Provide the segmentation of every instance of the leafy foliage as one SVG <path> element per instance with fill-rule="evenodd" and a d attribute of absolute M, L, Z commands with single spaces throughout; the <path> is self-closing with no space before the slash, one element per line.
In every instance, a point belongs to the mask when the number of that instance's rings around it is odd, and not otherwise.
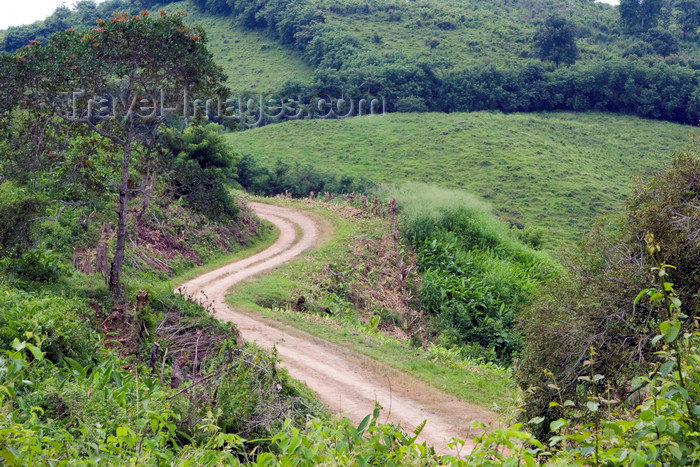
<path fill-rule="evenodd" d="M 534 36 L 535 53 L 542 61 L 546 60 L 553 61 L 558 68 L 560 63 L 568 64 L 572 64 L 576 61 L 578 54 L 578 49 L 576 45 L 575 38 L 574 26 L 564 18 L 559 16 L 550 16 L 537 31 Z"/>
<path fill-rule="evenodd" d="M 654 60 L 650 71 L 649 62 L 610 60 L 630 47 L 628 37 L 620 38 L 617 13 L 601 5 L 572 3 L 569 8 L 580 13 L 581 20 L 563 20 L 564 13 L 552 4 L 489 4 L 385 2 L 337 5 L 315 0 L 297 0 L 272 7 L 262 0 L 230 0 L 228 4 L 233 17 L 246 27 L 264 29 L 285 44 L 292 44 L 316 70 L 312 81 L 291 81 L 281 91 L 309 98 L 327 92 L 347 95 L 360 96 L 367 91 L 384 96 L 389 111 L 420 110 L 445 111 L 495 109 L 504 111 L 575 110 L 607 110 L 694 124 L 699 117 L 694 94 L 698 80 L 696 59 L 677 58 L 670 69 L 663 60 Z M 538 57 L 558 63 L 573 63 L 577 55 L 574 35 L 587 40 L 580 66 L 564 72 L 538 67 L 531 54 L 533 36 Z M 634 22 L 643 23 L 642 31 L 652 33 L 659 15 L 659 0 L 650 0 L 634 6 Z M 684 104 L 670 112 L 657 90 L 668 87 L 669 80 L 693 85 L 672 90 Z M 674 53 L 674 36 L 654 41 L 661 57 Z M 374 39 L 378 31 L 389 27 L 392 41 Z M 419 43 L 409 40 L 400 26 L 412 28 Z M 536 18 L 548 17 L 548 23 L 535 34 Z M 498 56 L 498 61 L 483 57 L 505 48 L 507 57 Z M 623 86 L 607 81 L 609 72 L 623 80 Z M 441 50 L 449 38 L 450 53 L 437 55 L 431 52 Z M 407 99 L 422 99 L 427 107 L 409 105 Z M 643 93 L 645 104 L 636 102 Z M 464 47 L 464 37 L 469 37 L 468 47 Z M 683 46 L 695 51 L 691 42 Z M 449 22 L 444 18 L 460 18 Z"/>
<path fill-rule="evenodd" d="M 135 145 L 151 150 L 159 128 L 170 115 L 159 114 L 153 104 L 150 118 L 134 110 L 135 103 L 153 102 L 154 96 L 177 95 L 185 90 L 196 93 L 222 93 L 223 73 L 214 63 L 204 44 L 206 39 L 203 29 L 186 26 L 180 15 L 169 15 L 164 11 L 156 18 L 151 18 L 146 10 L 139 14 L 117 13 L 107 22 L 98 18 L 98 27 L 91 32 L 81 35 L 72 29 L 53 34 L 43 47 L 36 40 L 11 55 L 0 56 L 0 67 L 7 78 L 0 89 L 3 99 L 2 114 L 18 106 L 17 100 L 9 97 L 20 89 L 24 104 L 31 108 L 47 109 L 68 123 L 80 125 L 94 136 L 99 135 L 117 146 L 122 154 L 118 186 L 119 204 L 116 240 L 109 278 L 110 289 L 117 298 L 122 294 L 120 277 L 125 251 L 130 169 L 132 153 L 136 156 Z M 72 95 L 72 105 L 62 106 L 56 100 L 67 89 L 82 90 Z M 93 110 L 91 96 L 100 96 L 100 109 L 112 109 L 115 115 L 105 119 L 101 110 Z M 110 96 L 104 95 L 117 89 Z M 74 108 L 72 115 L 68 108 Z"/>
<path fill-rule="evenodd" d="M 90 312 L 80 299 L 62 297 L 48 290 L 25 291 L 0 283 L 0 345 L 7 349 L 15 339 L 23 340 L 25 331 L 33 332 L 37 336 L 41 336 L 43 350 L 46 358 L 53 362 L 58 362 L 65 357 L 70 357 L 85 364 L 93 361 L 98 339 L 97 334 L 85 324 Z"/>
<path fill-rule="evenodd" d="M 543 296 L 533 304 L 522 317 L 525 345 L 520 368 L 519 381 L 523 389 L 533 388 L 527 399 L 526 407 L 528 416 L 545 416 L 547 421 L 554 420 L 554 412 L 549 405 L 557 396 L 551 387 L 552 381 L 543 370 L 552 372 L 556 387 L 566 400 L 580 401 L 583 396 L 578 378 L 590 347 L 596 348 L 596 372 L 604 376 L 607 385 L 620 400 L 629 401 L 635 395 L 638 375 L 660 363 L 653 346 L 658 323 L 669 319 L 663 308 L 642 302 L 631 308 L 640 289 L 652 288 L 655 278 L 647 271 L 657 266 L 657 255 L 663 263 L 675 262 L 679 268 L 668 272 L 679 300 L 685 303 L 690 317 L 694 319 L 698 311 L 697 232 L 698 221 L 696 208 L 699 190 L 695 189 L 700 171 L 697 148 L 693 148 L 675 157 L 671 168 L 637 189 L 629 202 L 625 222 L 598 226 L 582 244 L 582 253 L 566 261 L 567 270 L 563 280 L 551 281 L 543 288 Z M 662 250 L 650 255 L 642 239 L 651 234 Z"/>
<path fill-rule="evenodd" d="M 328 171 L 322 171 L 311 164 L 302 164 L 297 161 L 293 164 L 289 164 L 278 158 L 273 168 L 269 169 L 259 163 L 257 159 L 249 155 L 245 155 L 238 164 L 238 183 L 246 190 L 257 195 L 268 196 L 287 194 L 296 198 L 302 198 L 313 194 L 332 193 L 339 194 L 365 191 L 371 186 L 370 182 L 364 178 L 338 174 Z"/>
<path fill-rule="evenodd" d="M 202 125 L 190 125 L 182 131 L 171 129 L 166 131 L 163 142 L 164 150 L 161 163 L 168 176 L 172 199 L 182 198 L 187 205 L 194 210 L 205 214 L 213 220 L 228 219 L 236 219 L 238 208 L 228 193 L 227 185 L 237 178 L 236 166 L 241 157 L 234 153 L 221 134 L 223 128 L 213 123 Z"/>
<path fill-rule="evenodd" d="M 633 34 L 642 32 L 655 27 L 658 23 L 662 7 L 662 0 L 621 0 L 619 8 L 620 14 L 620 20 L 622 24 L 628 32 Z"/>
<path fill-rule="evenodd" d="M 45 202 L 40 198 L 30 196 L 27 192 L 10 181 L 0 181 L 0 257 L 8 255 L 19 255 L 31 246 L 31 220 L 39 215 Z"/>
<path fill-rule="evenodd" d="M 428 312 L 437 316 L 442 340 L 447 345 L 471 349 L 472 357 L 493 360 L 509 361 L 520 349 L 520 337 L 513 327 L 520 308 L 537 288 L 538 282 L 554 272 L 552 262 L 545 254 L 537 252 L 522 244 L 513 233 L 494 217 L 484 203 L 458 192 L 415 185 L 407 185 L 390 195 L 395 195 L 399 211 L 398 221 L 401 231 L 414 245 L 422 278 L 420 295 L 422 307 Z"/>

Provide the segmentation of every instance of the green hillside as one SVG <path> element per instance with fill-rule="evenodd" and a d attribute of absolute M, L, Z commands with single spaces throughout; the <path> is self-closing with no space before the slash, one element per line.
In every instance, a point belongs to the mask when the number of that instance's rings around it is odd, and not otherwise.
<path fill-rule="evenodd" d="M 230 76 L 229 83 L 234 90 L 273 91 L 307 98 L 322 92 L 335 96 L 371 93 L 385 96 L 388 111 L 461 111 L 498 110 L 506 112 L 557 111 L 604 111 L 625 113 L 695 125 L 700 119 L 700 35 L 700 3 L 694 0 L 651 0 L 649 8 L 639 6 L 631 15 L 611 6 L 590 1 L 518 0 L 429 0 L 418 2 L 366 0 L 190 0 L 177 2 L 145 0 L 115 0 L 97 5 L 88 0 L 76 4 L 73 10 L 61 6 L 53 15 L 35 24 L 8 30 L 0 45 L 0 50 L 11 52 L 35 39 L 45 41 L 51 33 L 72 27 L 76 29 L 93 28 L 98 17 L 109 17 L 114 10 L 136 13 L 145 8 L 157 11 L 162 8 L 187 12 L 189 23 L 202 25 L 207 31 L 217 60 Z"/>
<path fill-rule="evenodd" d="M 635 176 L 660 168 L 665 165 L 673 151 L 686 146 L 691 127 L 612 114 L 586 113 L 579 114 L 561 113 L 509 114 L 475 112 L 447 114 L 392 114 L 336 120 L 313 120 L 289 122 L 228 135 L 229 140 L 240 153 L 253 155 L 271 166 L 279 157 L 286 162 L 311 162 L 318 168 L 365 176 L 377 182 L 396 183 L 409 180 L 462 188 L 489 200 L 500 216 L 517 226 L 548 228 L 551 249 L 560 241 L 575 242 L 598 214 L 618 211 L 634 183 Z"/>
<path fill-rule="evenodd" d="M 367 50 L 387 52 L 400 52 L 410 56 L 443 57 L 449 59 L 454 66 L 482 64 L 512 64 L 512 60 L 525 61 L 532 59 L 532 48 L 531 39 L 538 25 L 545 16 L 558 12 L 570 18 L 576 23 L 580 35 L 586 38 L 580 43 L 582 59 L 608 57 L 615 52 L 623 41 L 604 40 L 607 31 L 613 29 L 619 17 L 616 8 L 606 4 L 591 2 L 570 2 L 571 8 L 556 2 L 538 2 L 523 0 L 514 2 L 504 1 L 487 2 L 483 1 L 433 0 L 418 2 L 362 2 L 356 1 L 334 2 L 319 0 L 314 3 L 323 10 L 326 22 L 358 39 Z M 440 43 L 432 49 L 427 43 L 430 38 L 436 38 Z"/>
<path fill-rule="evenodd" d="M 207 32 L 209 42 L 208 47 L 213 54 L 216 62 L 223 68 L 228 77 L 227 85 L 234 91 L 263 92 L 278 89 L 288 78 L 305 79 L 311 76 L 312 70 L 292 48 L 283 45 L 259 30 L 247 30 L 229 18 L 200 12 L 188 1 L 184 0 L 167 5 L 163 8 L 169 12 L 181 11 L 185 13 L 185 21 L 191 24 L 201 25 Z"/>

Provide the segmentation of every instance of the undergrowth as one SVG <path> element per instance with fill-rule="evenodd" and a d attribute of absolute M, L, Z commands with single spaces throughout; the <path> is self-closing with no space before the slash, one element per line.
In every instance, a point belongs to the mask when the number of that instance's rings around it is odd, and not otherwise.
<path fill-rule="evenodd" d="M 420 289 L 420 306 L 438 322 L 439 342 L 448 347 L 456 347 L 469 356 L 490 361 L 510 362 L 520 349 L 520 338 L 515 326 L 515 320 L 520 310 L 544 279 L 556 273 L 557 265 L 548 255 L 524 244 L 515 233 L 493 215 L 488 204 L 462 192 L 415 184 L 410 184 L 382 193 L 382 198 L 394 198 L 398 209 L 398 225 L 402 233 L 413 245 L 422 279 Z"/>

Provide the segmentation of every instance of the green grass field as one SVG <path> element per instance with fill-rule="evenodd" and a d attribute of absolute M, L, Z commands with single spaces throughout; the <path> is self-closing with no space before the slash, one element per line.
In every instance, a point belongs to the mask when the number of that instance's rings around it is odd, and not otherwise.
<path fill-rule="evenodd" d="M 545 246 L 549 249 L 557 248 L 561 242 L 574 243 L 598 215 L 619 211 L 637 176 L 647 174 L 666 165 L 673 151 L 682 151 L 689 143 L 693 127 L 621 115 L 593 113 L 554 113 L 510 114 L 475 112 L 447 114 L 392 114 L 335 120 L 311 120 L 287 122 L 227 135 L 237 152 L 253 155 L 271 166 L 279 157 L 287 161 L 311 162 L 318 168 L 367 177 L 377 183 L 398 183 L 404 181 L 416 181 L 463 189 L 487 199 L 501 218 L 524 227 L 542 226 L 548 230 Z"/>
<path fill-rule="evenodd" d="M 261 31 L 253 31 L 245 29 L 236 23 L 232 18 L 201 13 L 188 1 L 180 1 L 163 7 L 170 12 L 184 11 L 187 24 L 203 26 L 207 33 L 209 50 L 213 53 L 216 63 L 220 65 L 228 76 L 228 86 L 234 91 L 263 92 L 278 89 L 287 79 L 304 79 L 311 76 L 312 70 L 294 50 L 284 46 Z"/>

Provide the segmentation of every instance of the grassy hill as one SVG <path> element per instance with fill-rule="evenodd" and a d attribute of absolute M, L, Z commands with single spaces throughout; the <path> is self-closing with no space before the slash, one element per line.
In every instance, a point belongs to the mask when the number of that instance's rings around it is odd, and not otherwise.
<path fill-rule="evenodd" d="M 388 52 L 398 51 L 409 56 L 445 57 L 457 66 L 490 63 L 502 65 L 530 59 L 532 55 L 531 39 L 539 22 L 545 17 L 554 13 L 562 13 L 577 24 L 579 34 L 585 38 L 580 43 L 582 59 L 605 57 L 615 52 L 623 41 L 608 41 L 606 33 L 614 28 L 619 16 L 616 8 L 606 4 L 583 1 L 570 2 L 570 8 L 557 2 L 522 0 L 513 2 L 505 0 L 487 1 L 430 0 L 419 2 L 407 2 L 399 1 L 381 2 L 383 9 L 379 10 L 380 2 L 361 2 L 354 0 L 340 2 L 317 0 L 316 4 L 323 10 L 326 22 L 354 36 L 368 49 Z M 439 44 L 433 50 L 425 43 L 432 38 L 438 38 Z"/>
<path fill-rule="evenodd" d="M 245 29 L 230 18 L 200 12 L 188 1 L 184 0 L 162 7 L 169 12 L 183 11 L 188 24 L 202 25 L 207 32 L 209 42 L 208 47 L 213 54 L 217 63 L 222 66 L 228 77 L 228 85 L 234 91 L 263 92 L 278 89 L 288 78 L 303 79 L 311 76 L 312 70 L 293 49 L 279 43 L 262 31 Z"/>
<path fill-rule="evenodd" d="M 556 113 L 510 114 L 475 112 L 447 114 L 393 114 L 336 120 L 312 120 L 288 122 L 228 135 L 228 139 L 240 153 L 253 155 L 271 166 L 279 157 L 286 162 L 311 162 L 318 168 L 365 176 L 376 182 L 422 181 L 448 187 L 458 187 L 489 200 L 499 215 L 513 224 L 530 228 L 540 226 L 548 230 L 549 248 L 556 247 L 559 242 L 575 242 L 597 215 L 618 211 L 634 183 L 635 176 L 664 167 L 673 151 L 682 149 L 687 145 L 692 127 L 613 114 L 587 113 Z"/>

